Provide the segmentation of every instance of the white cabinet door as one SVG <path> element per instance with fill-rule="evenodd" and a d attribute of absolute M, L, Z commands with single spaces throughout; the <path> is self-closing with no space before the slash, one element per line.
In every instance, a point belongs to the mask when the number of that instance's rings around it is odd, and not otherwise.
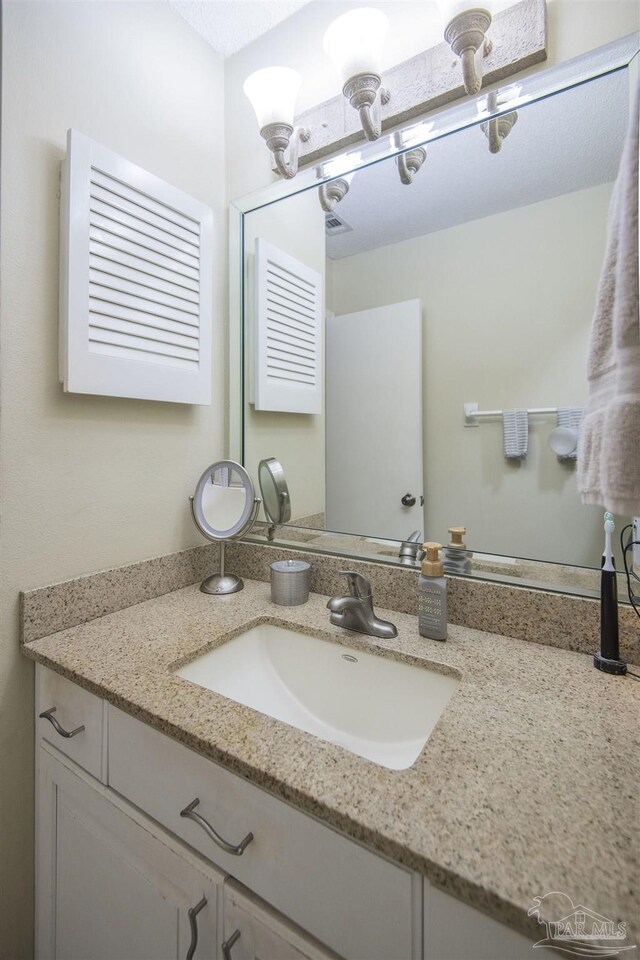
<path fill-rule="evenodd" d="M 185 960 L 193 940 L 197 940 L 192 960 L 213 960 L 216 956 L 222 875 L 209 868 L 139 814 L 131 816 L 125 804 L 112 801 L 106 788 L 66 765 L 43 746 L 39 750 L 37 830 L 37 936 L 36 955 L 39 960 Z M 200 909 L 190 917 L 190 910 Z"/>
<path fill-rule="evenodd" d="M 292 924 L 249 891 L 236 882 L 228 879 L 224 886 L 224 938 L 222 949 L 224 960 L 338 960 L 336 955 L 300 929 Z"/>

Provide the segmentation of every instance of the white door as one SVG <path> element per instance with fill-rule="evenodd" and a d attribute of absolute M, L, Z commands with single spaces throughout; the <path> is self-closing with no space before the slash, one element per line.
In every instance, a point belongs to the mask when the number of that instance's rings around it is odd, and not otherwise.
<path fill-rule="evenodd" d="M 423 528 L 421 303 L 418 299 L 326 319 L 326 529 L 393 539 L 404 539 L 414 530 Z"/>
<path fill-rule="evenodd" d="M 211 960 L 217 955 L 219 894 L 223 875 L 195 866 L 195 859 L 187 850 L 182 857 L 178 846 L 129 817 L 122 807 L 110 800 L 106 788 L 72 772 L 65 764 L 54 759 L 46 747 L 40 747 L 38 778 L 37 911 L 36 957 L 40 960 L 175 960 L 184 960 L 194 938 L 197 942 L 193 960 Z M 190 909 L 198 910 L 192 919 L 188 916 Z"/>

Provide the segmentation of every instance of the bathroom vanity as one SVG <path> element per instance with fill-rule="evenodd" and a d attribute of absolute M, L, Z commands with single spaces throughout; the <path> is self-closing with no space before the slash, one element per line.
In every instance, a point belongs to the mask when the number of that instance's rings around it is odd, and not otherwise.
<path fill-rule="evenodd" d="M 418 637 L 415 617 L 389 611 L 399 630 L 395 640 L 373 640 L 330 626 L 323 596 L 313 595 L 304 607 L 281 608 L 269 603 L 269 585 L 247 580 L 243 592 L 213 602 L 193 585 L 23 645 L 25 654 L 37 661 L 37 952 L 38 958 L 252 958 L 327 957 L 454 960 L 514 960 L 530 956 L 531 944 L 546 934 L 529 913 L 536 897 L 557 889 L 584 900 L 600 913 L 633 921 L 632 868 L 623 850 L 633 845 L 634 807 L 598 769 L 597 757 L 606 755 L 609 769 L 631 768 L 638 685 L 597 674 L 586 656 L 452 626 L 446 645 Z M 459 683 L 416 762 L 393 770 L 245 706 L 176 674 L 179 668 L 261 622 L 278 625 L 341 645 L 351 658 L 367 653 L 459 677 Z M 538 947 L 536 957 L 554 955 Z"/>

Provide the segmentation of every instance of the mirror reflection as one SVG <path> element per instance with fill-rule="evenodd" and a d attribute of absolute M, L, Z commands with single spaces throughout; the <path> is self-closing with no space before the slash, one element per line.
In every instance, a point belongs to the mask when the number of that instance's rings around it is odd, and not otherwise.
<path fill-rule="evenodd" d="M 236 467 L 225 461 L 213 464 L 206 474 L 206 480 L 199 485 L 200 494 L 199 503 L 202 516 L 209 528 L 221 536 L 231 536 L 236 529 L 243 524 L 243 518 L 252 504 L 252 496 L 248 490 L 245 478 Z"/>
<path fill-rule="evenodd" d="M 273 526 L 287 523 L 291 518 L 291 504 L 288 487 L 284 471 L 281 464 L 276 458 L 270 457 L 260 462 L 258 470 L 259 483 L 263 502 L 263 507 L 266 517 Z"/>
<path fill-rule="evenodd" d="M 368 554 L 382 554 L 415 563 L 420 539 L 452 542 L 451 528 L 466 528 L 464 571 L 535 578 L 518 558 L 572 566 L 599 567 L 603 511 L 582 505 L 575 486 L 576 447 L 587 396 L 586 363 L 588 337 L 605 246 L 607 211 L 623 145 L 629 107 L 629 80 L 626 68 L 536 103 L 523 102 L 514 86 L 477 99 L 478 124 L 421 147 L 429 124 L 413 125 L 402 142 L 413 149 L 345 176 L 339 189 L 309 189 L 244 216 L 245 280 L 244 303 L 245 359 L 244 462 L 251 474 L 265 457 L 275 454 L 285 468 L 295 507 L 291 523 L 307 529 L 286 536 Z M 572 585 L 591 587 L 591 572 L 567 572 Z M 517 108 L 496 121 L 486 111 L 518 101 Z M 620 530 L 629 518 L 615 518 Z"/>

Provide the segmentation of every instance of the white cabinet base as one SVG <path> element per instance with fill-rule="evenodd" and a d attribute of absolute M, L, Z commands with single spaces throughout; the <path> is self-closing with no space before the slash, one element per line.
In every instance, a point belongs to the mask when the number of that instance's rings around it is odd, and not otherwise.
<path fill-rule="evenodd" d="M 82 734 L 68 740 L 44 719 L 38 725 L 36 784 L 36 960 L 182 960 L 188 956 L 195 929 L 198 937 L 192 960 L 329 960 L 338 956 L 353 960 L 530 960 L 532 944 L 523 936 L 428 883 L 423 877 L 372 852 L 322 823 L 46 669 L 38 667 L 38 710 L 54 707 L 66 727 L 84 726 Z M 251 830 L 253 838 L 240 856 L 225 852 L 206 829 L 181 813 L 197 797 L 199 814 L 234 842 Z M 537 949 L 535 960 L 554 960 L 552 952 Z M 194 919 L 188 913 L 206 901 Z"/>

